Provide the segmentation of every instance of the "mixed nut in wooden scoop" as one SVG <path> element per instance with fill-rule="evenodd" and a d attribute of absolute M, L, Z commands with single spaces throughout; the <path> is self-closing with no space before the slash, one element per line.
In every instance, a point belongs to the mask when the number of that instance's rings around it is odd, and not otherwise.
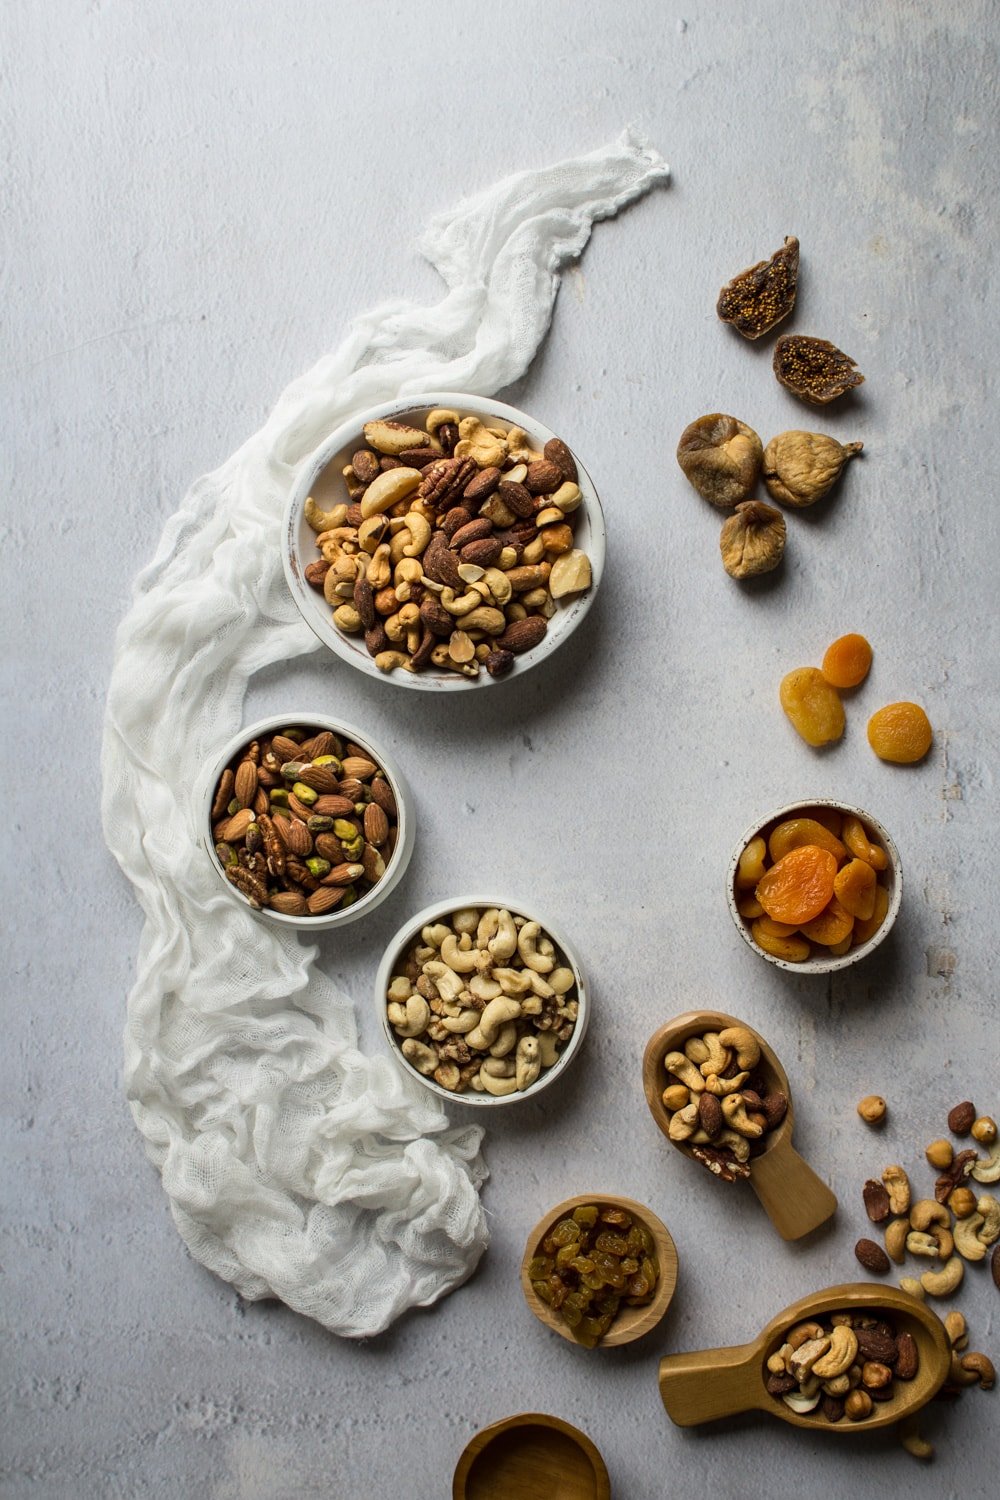
<path fill-rule="evenodd" d="M 726 1181 L 750 1176 L 749 1158 L 764 1149 L 766 1135 L 783 1122 L 789 1106 L 786 1096 L 772 1087 L 757 1070 L 761 1054 L 755 1035 L 746 1027 L 734 1026 L 687 1038 L 682 1050 L 668 1051 L 662 1060 L 668 1079 L 661 1101 L 669 1113 L 668 1137 L 687 1144 L 696 1160 Z"/>

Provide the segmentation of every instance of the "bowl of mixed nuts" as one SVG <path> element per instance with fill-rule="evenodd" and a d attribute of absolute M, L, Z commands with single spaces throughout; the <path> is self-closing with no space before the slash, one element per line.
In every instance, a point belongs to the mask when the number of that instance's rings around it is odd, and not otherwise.
<path fill-rule="evenodd" d="M 902 868 L 897 848 L 885 828 L 866 810 L 826 797 L 788 804 L 750 826 L 735 847 L 725 880 L 729 907 L 737 930 L 754 952 L 776 966 L 798 972 L 825 974 L 848 967 L 871 954 L 890 932 L 902 899 Z"/>
<path fill-rule="evenodd" d="M 421 910 L 399 930 L 384 952 L 375 981 L 375 1003 L 389 1046 L 403 1069 L 443 1099 L 475 1107 L 512 1104 L 537 1095 L 565 1072 L 580 1049 L 590 1017 L 586 982 L 578 958 L 560 933 L 516 902 L 473 895 L 439 902 Z"/>
<path fill-rule="evenodd" d="M 438 393 L 378 406 L 343 425 L 324 442 L 306 465 L 289 498 L 283 533 L 283 560 L 288 585 L 303 617 L 324 644 L 368 675 L 422 690 L 459 690 L 488 684 L 537 664 L 565 640 L 587 612 L 602 576 L 605 544 L 604 515 L 593 483 L 568 445 L 532 418 L 505 403 L 454 393 Z"/>
<path fill-rule="evenodd" d="M 395 762 L 369 736 L 351 726 L 310 712 L 271 717 L 243 729 L 223 747 L 206 777 L 202 813 L 205 845 L 225 890 L 265 919 L 280 925 L 315 929 L 345 926 L 365 916 L 384 901 L 404 875 L 414 844 L 414 817 L 406 784 Z"/>

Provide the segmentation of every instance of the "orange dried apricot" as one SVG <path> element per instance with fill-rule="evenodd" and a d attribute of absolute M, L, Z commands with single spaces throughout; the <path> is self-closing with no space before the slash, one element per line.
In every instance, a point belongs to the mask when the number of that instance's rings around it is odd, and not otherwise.
<path fill-rule="evenodd" d="M 868 723 L 867 734 L 870 745 L 880 759 L 893 763 L 910 764 L 919 761 L 927 754 L 932 742 L 933 732 L 925 711 L 917 704 L 903 701 L 887 705 L 874 713 Z"/>
<path fill-rule="evenodd" d="M 804 845 L 792 850 L 767 870 L 756 887 L 756 895 L 768 916 L 778 922 L 789 923 L 796 927 L 818 916 L 833 898 L 837 861 L 829 851 L 814 845 Z"/>
<path fill-rule="evenodd" d="M 821 670 L 824 678 L 835 688 L 846 689 L 858 686 L 867 676 L 872 660 L 872 648 L 864 636 L 856 633 L 849 633 L 837 639 L 828 647 L 823 659 Z"/>
<path fill-rule="evenodd" d="M 889 901 L 888 890 L 883 886 L 877 884 L 876 889 L 874 912 L 868 920 L 859 920 L 855 922 L 852 938 L 852 946 L 859 946 L 869 940 L 878 930 L 884 921 L 888 911 Z"/>
<path fill-rule="evenodd" d="M 761 932 L 768 936 L 775 937 L 787 937 L 792 935 L 798 930 L 796 924 L 778 922 L 764 913 L 755 924 Z"/>
<path fill-rule="evenodd" d="M 813 941 L 828 947 L 842 942 L 851 935 L 854 925 L 854 917 L 843 908 L 835 895 L 824 910 L 814 919 L 801 925 L 802 935 Z"/>
<path fill-rule="evenodd" d="M 738 889 L 756 886 L 764 871 L 764 857 L 767 850 L 767 846 L 763 837 L 758 836 L 751 840 L 744 849 L 739 860 L 736 882 Z"/>
<path fill-rule="evenodd" d="M 856 858 L 864 861 L 877 871 L 885 870 L 888 865 L 888 857 L 884 849 L 870 840 L 864 825 L 856 816 L 846 816 L 842 826 L 842 838 L 850 853 Z"/>
<path fill-rule="evenodd" d="M 770 835 L 767 846 L 772 862 L 777 862 L 794 848 L 806 845 L 813 845 L 829 851 L 840 862 L 846 858 L 848 852 L 842 842 L 817 820 L 810 817 L 795 817 L 779 823 Z"/>
<path fill-rule="evenodd" d="M 755 942 L 766 952 L 778 958 L 795 963 L 803 962 L 810 957 L 810 946 L 807 940 L 799 936 L 776 937 L 759 930 L 759 922 L 753 922 L 751 932 Z"/>
<path fill-rule="evenodd" d="M 764 910 L 755 896 L 744 896 L 737 904 L 737 912 L 745 919 L 750 920 L 764 916 Z"/>
<path fill-rule="evenodd" d="M 838 809 L 827 807 L 818 807 L 813 809 L 810 814 L 813 820 L 819 823 L 837 838 L 841 836 L 843 817 Z"/>
<path fill-rule="evenodd" d="M 781 705 L 787 717 L 801 737 L 814 748 L 840 739 L 844 733 L 845 719 L 843 705 L 836 690 L 816 667 L 803 667 L 790 671 L 782 680 L 779 691 Z"/>
<path fill-rule="evenodd" d="M 832 957 L 837 957 L 845 955 L 850 949 L 852 944 L 852 935 L 850 932 L 841 942 L 829 945 L 828 953 Z"/>
<path fill-rule="evenodd" d="M 871 865 L 864 860 L 854 859 L 837 872 L 834 883 L 835 896 L 845 910 L 856 919 L 867 920 L 873 915 L 875 903 L 876 875 Z"/>

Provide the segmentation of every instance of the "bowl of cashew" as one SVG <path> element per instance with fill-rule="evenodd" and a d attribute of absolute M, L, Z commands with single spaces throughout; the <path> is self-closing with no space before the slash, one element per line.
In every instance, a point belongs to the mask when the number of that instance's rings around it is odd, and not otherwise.
<path fill-rule="evenodd" d="M 533 417 L 497 400 L 451 392 L 408 397 L 364 411 L 334 431 L 305 463 L 288 498 L 282 536 L 283 565 L 288 586 L 303 618 L 321 641 L 344 661 L 368 676 L 418 690 L 459 692 L 492 685 L 540 663 L 568 638 L 588 611 L 604 571 L 605 525 L 597 490 L 576 455 Z M 444 448 L 440 440 L 447 426 L 467 432 L 458 442 L 454 460 L 472 446 L 465 463 L 483 491 L 469 499 L 470 476 L 455 474 L 452 498 L 424 496 L 425 480 L 433 487 L 435 466 L 453 452 L 454 432 Z M 449 546 L 455 532 L 445 523 L 446 506 L 467 510 L 467 540 L 456 554 Z M 553 492 L 540 494 L 531 471 L 553 470 Z M 569 478 L 561 481 L 542 451 L 553 444 Z M 500 501 L 517 491 L 528 515 L 514 516 Z M 426 561 L 435 549 L 447 570 Z M 363 454 L 365 464 L 363 481 L 353 467 Z M 417 448 L 394 450 L 407 435 Z"/>
<path fill-rule="evenodd" d="M 515 1104 L 534 1097 L 566 1073 L 584 1041 L 590 1010 L 587 982 L 575 951 L 554 924 L 517 901 L 476 895 L 437 902 L 417 913 L 396 933 L 383 954 L 375 981 L 375 1005 L 390 1049 L 405 1073 L 444 1100 L 476 1108 Z"/>

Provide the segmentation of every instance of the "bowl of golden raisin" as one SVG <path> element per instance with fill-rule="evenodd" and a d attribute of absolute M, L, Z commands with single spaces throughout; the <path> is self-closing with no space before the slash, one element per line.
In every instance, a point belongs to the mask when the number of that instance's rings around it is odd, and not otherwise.
<path fill-rule="evenodd" d="M 545 1214 L 529 1235 L 521 1267 L 522 1291 L 535 1317 L 563 1338 L 587 1348 L 620 1346 L 635 1341 L 656 1326 L 666 1313 L 676 1286 L 678 1260 L 674 1241 L 665 1226 L 648 1208 L 628 1198 L 584 1194 L 564 1201 Z"/>
<path fill-rule="evenodd" d="M 887 830 L 866 810 L 828 798 L 791 803 L 752 825 L 735 846 L 727 874 L 727 893 L 733 922 L 750 948 L 769 962 L 789 970 L 826 974 L 850 966 L 868 956 L 887 936 L 895 920 L 902 896 L 902 872 L 898 852 Z"/>

